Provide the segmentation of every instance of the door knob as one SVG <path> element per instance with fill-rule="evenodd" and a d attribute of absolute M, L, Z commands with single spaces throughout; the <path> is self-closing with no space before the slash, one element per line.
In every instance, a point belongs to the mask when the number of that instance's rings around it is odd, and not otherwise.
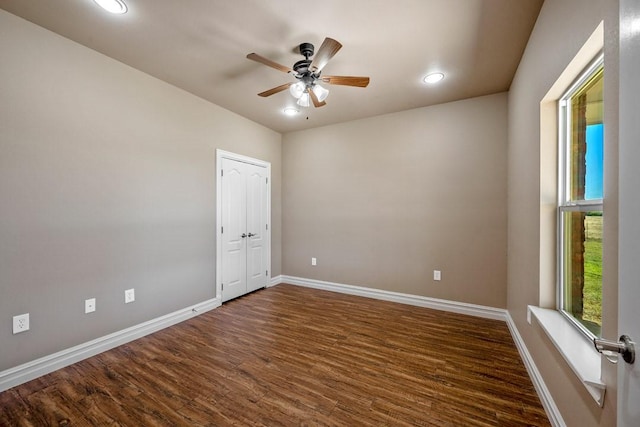
<path fill-rule="evenodd" d="M 247 236 L 247 234 L 243 233 L 241 236 L 241 238 L 246 238 Z"/>
<path fill-rule="evenodd" d="M 252 233 L 250 233 L 246 236 L 251 237 L 256 236 L 256 234 Z"/>
<path fill-rule="evenodd" d="M 610 358 L 610 354 L 621 354 L 624 361 L 630 364 L 633 364 L 635 360 L 635 351 L 634 344 L 630 337 L 626 335 L 622 335 L 618 342 L 611 341 L 603 339 L 595 338 L 593 340 L 596 350 L 606 356 L 609 361 L 616 364 L 617 359 Z"/>

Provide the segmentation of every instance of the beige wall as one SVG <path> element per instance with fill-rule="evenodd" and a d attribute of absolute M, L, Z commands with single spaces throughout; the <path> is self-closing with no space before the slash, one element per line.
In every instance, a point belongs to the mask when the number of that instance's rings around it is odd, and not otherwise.
<path fill-rule="evenodd" d="M 220 148 L 269 161 L 272 165 L 273 276 L 280 274 L 281 135 L 194 96 L 0 10 L 0 326 L 0 371 L 209 299 L 215 296 L 215 148 Z M 31 317 L 31 331 L 13 336 L 11 332 L 11 316 L 28 312 Z M 97 312 L 84 315 L 84 299 L 97 297 Z M 124 306 L 123 291 L 132 287 L 136 289 L 136 302 Z"/>
<path fill-rule="evenodd" d="M 604 411 L 597 406 L 540 330 L 526 324 L 526 306 L 541 302 L 540 255 L 547 250 L 541 245 L 540 140 L 540 101 L 601 20 L 605 19 L 607 151 L 605 193 L 605 333 L 610 334 L 616 326 L 617 198 L 616 155 L 617 89 L 616 0 L 546 0 L 509 94 L 498 94 L 279 136 L 272 131 L 0 10 L 0 313 L 6 326 L 14 314 L 31 312 L 32 331 L 14 337 L 8 327 L 0 328 L 0 371 L 213 297 L 215 292 L 215 148 L 220 148 L 272 162 L 272 275 L 284 274 L 498 307 L 508 307 L 568 426 L 615 425 L 615 384 L 611 378 Z M 135 286 L 137 301 L 128 307 L 122 304 L 123 290 Z M 97 297 L 97 313 L 83 315 L 83 300 Z M 433 269 L 442 269 L 443 281 L 432 281 Z M 310 265 L 311 256 L 319 259 L 316 268 Z M 605 365 L 605 377 L 611 377 L 612 369 Z"/>
<path fill-rule="evenodd" d="M 553 158 L 547 147 L 541 152 L 541 102 L 546 95 L 600 23 L 604 20 L 605 76 L 605 195 L 603 334 L 613 340 L 617 326 L 617 159 L 617 2 L 613 0 L 546 0 L 544 4 L 509 93 L 509 108 L 508 211 L 509 217 L 508 240 L 508 308 L 567 425 L 580 426 L 615 425 L 616 393 L 615 368 L 605 362 L 603 374 L 608 389 L 603 410 L 598 406 L 539 327 L 528 325 L 526 321 L 527 304 L 555 307 L 554 272 L 545 274 L 546 265 L 555 259 L 555 233 L 552 212 L 550 219 L 546 214 L 555 197 L 547 191 L 555 185 L 556 164 L 541 164 L 540 158 L 546 159 Z"/>
<path fill-rule="evenodd" d="M 504 308 L 506 303 L 506 151 L 507 95 L 503 93 L 288 134 L 283 137 L 283 260 L 283 273 L 288 275 Z M 433 269 L 442 270 L 442 282 L 433 281 Z M 318 265 L 311 267 L 311 257 L 317 257 Z"/>

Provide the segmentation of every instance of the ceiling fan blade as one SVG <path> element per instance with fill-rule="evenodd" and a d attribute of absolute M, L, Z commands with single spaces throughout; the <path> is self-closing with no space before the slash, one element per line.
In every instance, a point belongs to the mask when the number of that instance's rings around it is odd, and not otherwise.
<path fill-rule="evenodd" d="M 370 79 L 369 77 L 345 76 L 323 76 L 319 79 L 326 83 L 336 85 L 342 85 L 360 87 L 367 87 L 369 83 Z"/>
<path fill-rule="evenodd" d="M 287 83 L 273 88 L 263 92 L 259 93 L 258 95 L 262 97 L 267 97 L 285 90 L 294 83 L 293 82 L 291 83 Z"/>
<path fill-rule="evenodd" d="M 277 63 L 259 55 L 255 53 L 251 53 L 247 55 L 247 59 L 255 61 L 273 68 L 286 73 L 290 73 L 294 71 L 291 68 Z"/>
<path fill-rule="evenodd" d="M 337 41 L 333 39 L 327 37 L 323 42 L 316 54 L 315 54 L 311 64 L 309 68 L 315 72 L 321 71 L 331 58 L 341 49 L 342 45 Z"/>
<path fill-rule="evenodd" d="M 327 103 L 323 101 L 321 102 L 311 88 L 307 88 L 307 92 L 309 95 L 315 107 L 318 108 L 323 106 Z"/>

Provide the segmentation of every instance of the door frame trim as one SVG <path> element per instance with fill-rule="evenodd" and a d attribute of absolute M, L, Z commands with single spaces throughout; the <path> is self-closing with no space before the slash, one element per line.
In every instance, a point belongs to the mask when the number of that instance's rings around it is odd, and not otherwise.
<path fill-rule="evenodd" d="M 271 232 L 272 228 L 271 223 L 271 163 L 266 161 L 227 151 L 216 148 L 216 173 L 215 177 L 216 187 L 216 282 L 216 292 L 215 297 L 222 301 L 222 276 L 221 272 L 222 260 L 222 234 L 221 230 L 222 218 L 222 184 L 220 179 L 223 159 L 228 159 L 250 164 L 266 168 L 266 172 L 269 183 L 267 190 L 267 221 L 268 229 L 265 235 L 267 240 L 267 257 L 268 273 L 266 282 L 270 285 L 272 271 L 271 270 Z"/>

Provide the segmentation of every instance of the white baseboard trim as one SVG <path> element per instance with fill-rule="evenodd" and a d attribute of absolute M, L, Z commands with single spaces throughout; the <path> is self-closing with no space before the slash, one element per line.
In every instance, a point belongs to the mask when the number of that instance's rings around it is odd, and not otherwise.
<path fill-rule="evenodd" d="M 275 277 L 273 277 L 271 278 L 270 283 L 266 286 L 268 287 L 266 288 L 275 286 L 281 283 L 283 283 L 282 280 L 283 275 L 279 275 Z"/>
<path fill-rule="evenodd" d="M 545 410 L 552 426 L 557 427 L 567 427 L 558 408 L 555 403 L 538 369 L 534 362 L 532 357 L 527 348 L 510 314 L 507 311 L 506 322 L 518 350 L 540 399 L 543 407 Z"/>
<path fill-rule="evenodd" d="M 221 299 L 217 297 L 191 306 L 105 336 L 96 339 L 26 363 L 0 372 L 0 392 L 24 383 L 105 351 L 191 318 L 221 306 Z"/>
<path fill-rule="evenodd" d="M 414 295 L 358 286 L 349 285 L 304 278 L 282 275 L 280 282 L 295 285 L 360 296 L 428 308 L 491 319 L 506 321 L 507 310 L 503 309 L 453 301 Z"/>

